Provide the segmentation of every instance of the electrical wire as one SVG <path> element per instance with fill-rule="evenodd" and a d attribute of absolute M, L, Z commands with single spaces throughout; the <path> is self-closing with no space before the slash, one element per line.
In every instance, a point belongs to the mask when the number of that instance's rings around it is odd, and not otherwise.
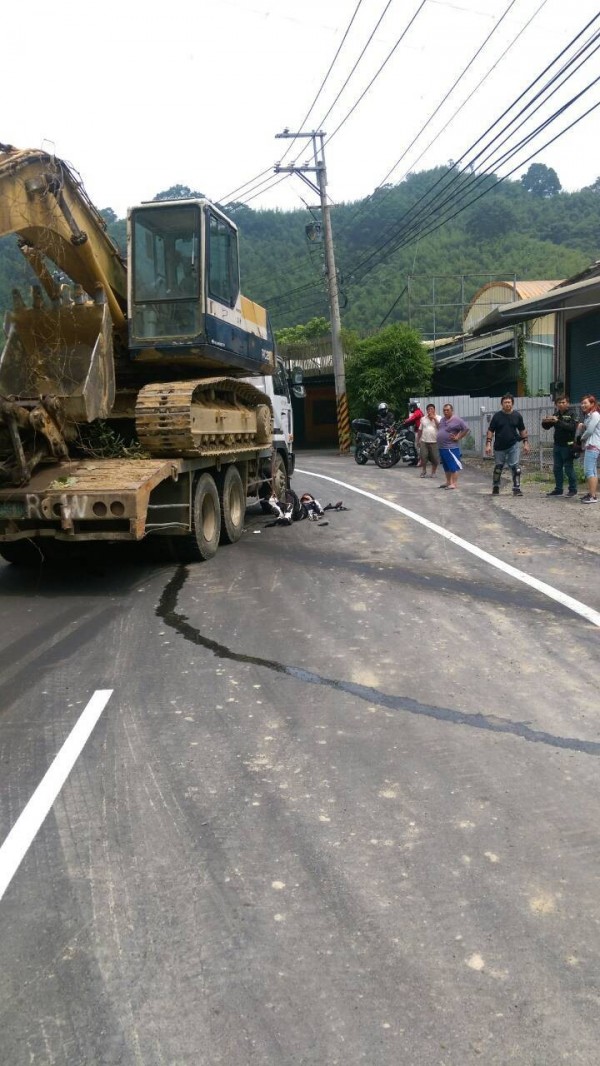
<path fill-rule="evenodd" d="M 354 104 L 334 130 L 332 134 L 326 138 L 324 144 L 328 145 L 345 124 L 370 90 L 377 79 L 383 71 L 387 64 L 421 12 L 428 0 L 422 0 L 416 11 L 371 80 Z"/>
<path fill-rule="evenodd" d="M 415 136 L 410 144 L 381 180 L 376 183 L 376 188 L 382 188 L 418 140 L 452 94 L 510 11 L 515 1 L 511 0 L 501 17 L 497 22 L 442 100 Z M 443 127 L 429 143 L 412 165 L 412 170 L 435 142 L 446 130 L 503 59 L 547 3 L 549 0 L 541 0 L 540 4 L 528 21 L 515 36 L 501 55 L 488 70 L 469 94 L 454 112 Z M 357 209 L 351 217 L 348 224 L 352 223 L 355 218 L 365 214 L 372 210 L 367 201 Z M 378 206 L 390 194 L 390 190 L 377 200 Z M 407 176 L 408 170 L 399 181 L 403 181 Z"/>
<path fill-rule="evenodd" d="M 218 198 L 217 203 L 221 203 L 230 202 L 236 194 L 255 182 L 264 175 L 272 173 L 272 166 L 262 171 L 246 182 L 232 190 L 232 191 Z"/>
<path fill-rule="evenodd" d="M 464 171 L 458 171 L 458 166 L 481 142 L 485 137 L 523 98 L 541 79 L 565 54 L 589 27 L 600 17 L 600 12 L 573 39 L 522 92 L 510 106 L 503 111 L 496 123 L 492 123 L 470 146 L 454 164 L 413 204 L 403 221 L 404 226 L 411 215 L 415 216 L 416 208 L 422 203 L 433 196 L 435 190 L 440 184 L 445 183 L 447 188 L 441 190 L 436 196 L 446 192 L 448 188 L 463 176 Z M 353 273 L 375 256 L 395 238 L 396 234 L 392 234 L 368 256 L 353 267 Z M 536 95 L 526 107 L 530 107 L 549 86 L 566 70 L 576 57 L 573 57 Z M 471 157 L 466 166 L 472 165 L 477 158 L 501 136 L 497 133 L 476 155 Z M 416 215 L 416 219 L 422 216 L 425 209 L 430 210 L 432 203 L 424 205 Z M 596 41 L 593 35 L 584 47 L 588 47 Z M 523 113 L 523 109 L 510 121 L 514 122 Z M 502 128 L 504 132 L 511 123 Z"/>
<path fill-rule="evenodd" d="M 283 181 L 289 178 L 290 174 L 286 173 L 285 174 L 277 176 L 276 179 L 271 181 L 270 184 L 266 184 L 266 187 L 258 190 L 253 195 L 236 202 L 240 204 L 246 205 L 259 196 L 267 192 Z"/>
<path fill-rule="evenodd" d="M 434 210 L 424 217 L 414 219 L 394 234 L 386 243 L 391 245 L 384 258 L 386 258 L 400 247 L 410 242 L 418 230 L 419 236 L 424 236 L 430 231 L 423 228 L 444 208 L 472 193 L 476 187 L 480 187 L 487 177 L 501 164 L 507 162 L 573 105 L 600 80 L 600 75 L 573 97 L 522 138 L 517 144 L 510 147 L 500 157 L 495 159 L 482 171 L 472 174 L 461 173 L 461 177 L 468 179 L 456 191 L 434 206 Z M 518 163 L 511 173 L 523 166 L 527 160 Z M 534 155 L 539 153 L 541 149 L 537 149 Z M 492 188 L 487 181 L 486 186 Z M 469 199 L 469 204 L 475 201 Z"/>
<path fill-rule="evenodd" d="M 393 0 L 388 0 L 376 24 L 360 54 L 354 64 L 349 74 L 330 107 L 321 120 L 318 128 L 322 129 L 325 122 L 331 113 L 336 104 L 352 77 L 360 63 L 373 39 Z"/>
<path fill-rule="evenodd" d="M 323 91 L 329 77 L 338 58 L 363 1 L 359 0 L 357 4 L 327 72 L 308 110 L 299 126 L 299 130 L 302 130 Z M 294 137 L 290 142 L 280 161 L 281 163 L 286 158 L 298 138 Z"/>
<path fill-rule="evenodd" d="M 600 105 L 600 99 L 586 111 L 544 144 L 525 159 L 516 164 L 508 173 L 500 177 L 496 181 L 477 196 L 465 203 L 453 214 L 439 221 L 428 230 L 422 233 L 423 237 L 430 234 L 453 219 L 492 190 L 533 159 L 543 150 L 548 147 L 596 110 Z M 389 254 L 398 249 L 394 248 Z"/>
<path fill-rule="evenodd" d="M 363 0 L 358 0 L 357 4 L 327 72 L 321 83 L 318 91 L 300 125 L 300 130 L 304 126 L 310 115 L 325 86 L 362 4 Z M 243 184 L 238 186 L 217 200 L 218 203 L 230 202 L 237 194 L 242 192 L 247 186 L 252 184 L 265 175 L 271 173 L 272 168 L 267 168 L 256 175 Z M 290 142 L 281 159 L 281 163 L 286 158 L 297 138 L 295 136 Z"/>

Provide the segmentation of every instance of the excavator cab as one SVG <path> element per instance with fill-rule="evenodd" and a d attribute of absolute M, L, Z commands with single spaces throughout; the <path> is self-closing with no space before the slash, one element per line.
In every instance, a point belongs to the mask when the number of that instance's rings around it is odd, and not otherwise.
<path fill-rule="evenodd" d="M 204 200 L 155 201 L 132 209 L 129 213 L 129 349 L 135 361 L 173 363 L 244 373 L 251 371 L 269 374 L 273 366 L 273 341 L 265 310 L 240 294 L 237 228 L 215 206 Z"/>

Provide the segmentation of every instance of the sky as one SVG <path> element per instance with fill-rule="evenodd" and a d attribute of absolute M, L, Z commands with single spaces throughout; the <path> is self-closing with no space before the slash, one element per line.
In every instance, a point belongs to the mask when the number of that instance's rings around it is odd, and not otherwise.
<path fill-rule="evenodd" d="M 351 201 L 370 194 L 405 152 L 388 181 L 400 181 L 407 173 L 458 159 L 599 10 L 598 0 L 512 0 L 498 0 L 424 0 L 381 0 L 193 0 L 144 0 L 106 0 L 90 9 L 70 0 L 53 5 L 44 0 L 31 0 L 25 5 L 7 4 L 2 13 L 3 55 L 0 70 L 0 141 L 24 148 L 45 148 L 73 164 L 97 208 L 112 207 L 121 218 L 128 208 L 179 182 L 221 201 L 280 160 L 289 143 L 274 137 L 285 128 L 297 131 L 319 89 L 355 11 L 356 16 L 337 59 L 304 129 L 324 128 L 331 140 L 325 148 L 331 202 Z M 592 183 L 600 174 L 600 108 L 533 160 L 554 167 L 564 188 L 570 191 Z M 252 207 L 298 208 L 316 199 L 296 175 L 248 200 Z M 500 172 L 514 166 L 600 99 L 600 81 L 543 134 Z M 600 75 L 599 50 L 539 112 L 543 118 Z M 492 30 L 491 39 L 428 127 L 417 135 Z M 374 29 L 373 39 L 330 114 L 330 108 Z M 306 141 L 296 143 L 284 162 L 307 159 Z M 335 132 L 374 77 L 373 84 L 341 127 Z M 255 196 L 251 184 L 233 198 Z M 398 46 L 393 48 L 415 13 L 416 17 Z M 600 19 L 579 41 L 600 27 Z"/>

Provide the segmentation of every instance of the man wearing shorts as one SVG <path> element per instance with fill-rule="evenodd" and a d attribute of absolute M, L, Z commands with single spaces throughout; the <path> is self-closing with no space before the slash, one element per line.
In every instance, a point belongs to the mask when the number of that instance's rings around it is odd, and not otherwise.
<path fill-rule="evenodd" d="M 469 426 L 459 417 L 454 414 L 453 404 L 447 403 L 443 406 L 443 415 L 440 421 L 437 438 L 441 462 L 446 475 L 446 483 L 438 487 L 442 489 L 453 490 L 457 488 L 458 474 L 463 469 L 461 461 L 461 452 L 458 446 L 460 441 L 469 434 Z"/>
<path fill-rule="evenodd" d="M 526 455 L 530 450 L 527 431 L 521 414 L 513 409 L 514 399 L 512 395 L 506 393 L 501 399 L 501 409 L 493 415 L 487 431 L 485 452 L 486 456 L 491 456 L 493 439 L 495 464 L 493 474 L 492 495 L 499 495 L 502 472 L 505 464 L 509 466 L 512 474 L 513 496 L 523 496 L 520 485 L 521 469 L 519 464 L 521 441 Z"/>

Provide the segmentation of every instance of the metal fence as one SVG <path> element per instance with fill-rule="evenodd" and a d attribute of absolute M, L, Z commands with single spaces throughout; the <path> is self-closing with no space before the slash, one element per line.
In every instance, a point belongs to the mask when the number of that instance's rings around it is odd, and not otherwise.
<path fill-rule="evenodd" d="M 450 396 L 418 397 L 422 410 L 429 401 L 435 404 L 437 413 L 440 414 L 445 403 L 451 403 L 456 414 L 470 426 L 470 434 L 461 441 L 461 449 L 466 456 L 483 456 L 485 452 L 485 442 L 487 429 L 493 414 L 501 408 L 500 397 L 476 397 L 448 395 Z M 531 448 L 529 462 L 536 465 L 540 470 L 552 470 L 553 432 L 541 429 L 541 418 L 554 411 L 554 403 L 551 395 L 542 397 L 515 397 L 515 409 L 521 412 L 527 429 Z M 521 457 L 527 461 L 527 457 Z"/>

